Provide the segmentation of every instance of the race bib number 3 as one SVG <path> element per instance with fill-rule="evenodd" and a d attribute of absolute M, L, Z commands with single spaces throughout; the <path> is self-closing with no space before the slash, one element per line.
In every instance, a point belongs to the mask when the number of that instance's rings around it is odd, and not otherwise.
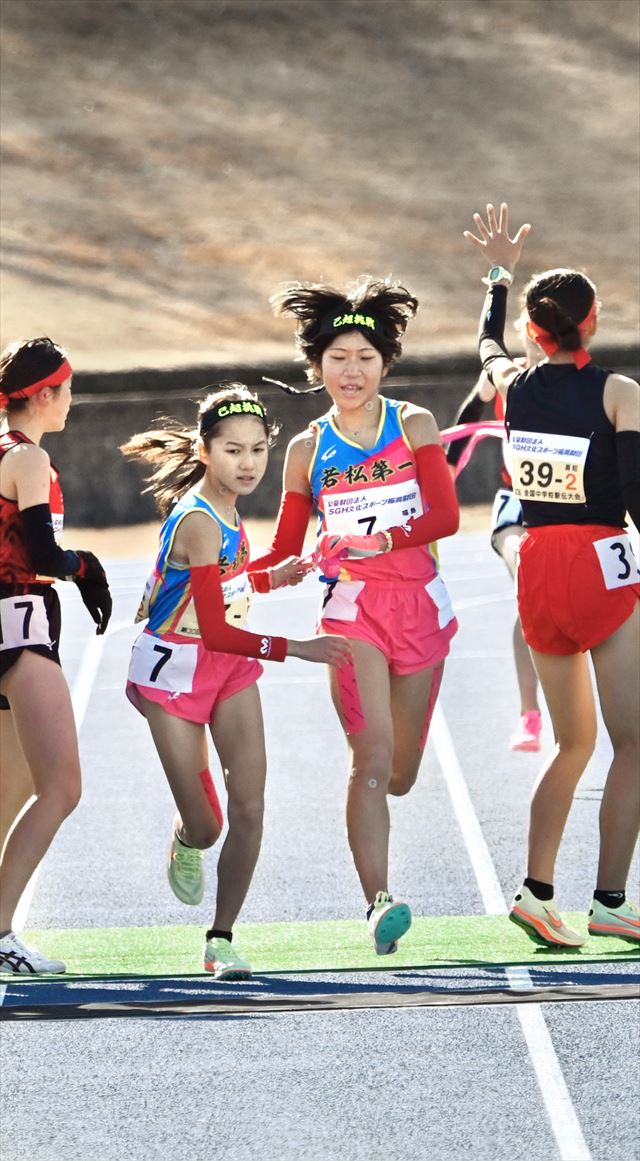
<path fill-rule="evenodd" d="M 598 556 L 604 579 L 605 587 L 609 590 L 634 584 L 640 583 L 640 570 L 634 555 L 629 536 L 625 534 L 608 538 L 604 538 L 594 542 L 594 548 Z"/>
<path fill-rule="evenodd" d="M 13 596 L 0 600 L 0 651 L 36 645 L 52 646 L 44 599 L 43 595 L 26 594 L 19 596 Z"/>
<path fill-rule="evenodd" d="M 571 504 L 583 504 L 587 501 L 584 489 L 584 469 L 590 442 L 587 438 L 540 433 L 512 431 L 510 438 L 510 468 L 514 493 L 519 499 Z"/>

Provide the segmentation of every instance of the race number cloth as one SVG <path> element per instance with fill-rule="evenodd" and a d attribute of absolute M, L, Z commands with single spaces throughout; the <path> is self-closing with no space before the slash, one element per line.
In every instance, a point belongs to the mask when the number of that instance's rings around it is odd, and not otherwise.
<path fill-rule="evenodd" d="M 32 593 L 0 598 L 0 651 L 25 648 L 40 645 L 51 649 L 52 643 L 44 596 Z"/>
<path fill-rule="evenodd" d="M 584 481 L 584 469 L 591 441 L 587 438 L 547 433 L 536 433 L 511 430 L 509 445 L 509 462 L 514 494 L 521 500 L 571 504 L 584 504 L 586 500 Z"/>
<path fill-rule="evenodd" d="M 629 536 L 625 533 L 616 536 L 599 539 L 594 542 L 594 548 L 597 554 L 607 590 L 615 589 L 640 582 L 640 569 L 635 557 Z"/>

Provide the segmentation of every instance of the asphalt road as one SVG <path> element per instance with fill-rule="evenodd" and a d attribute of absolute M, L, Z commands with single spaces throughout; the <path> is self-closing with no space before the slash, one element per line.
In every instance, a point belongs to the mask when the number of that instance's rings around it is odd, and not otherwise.
<path fill-rule="evenodd" d="M 621 962 L 587 967 L 415 971 L 265 978 L 243 985 L 216 985 L 207 980 L 120 986 L 119 998 L 265 996 L 362 995 L 367 1006 L 334 1010 L 152 1015 L 6 1023 L 1 1029 L 1 1161 L 538 1161 L 633 1161 L 640 1153 L 638 1105 L 638 1005 L 633 999 L 457 1005 L 455 996 L 468 989 L 515 989 L 629 982 L 633 965 Z M 469 533 L 442 544 L 442 568 L 460 620 L 418 784 L 409 797 L 392 802 L 391 886 L 421 915 L 468 915 L 502 911 L 523 875 L 528 801 L 540 756 L 510 754 L 506 743 L 519 712 L 510 645 L 514 606 L 510 579 L 482 533 Z M 26 919 L 28 928 L 209 923 L 216 851 L 207 855 L 211 889 L 200 908 L 185 908 L 170 894 L 164 870 L 173 805 L 144 723 L 122 695 L 130 645 L 137 630 L 130 624 L 150 561 L 112 561 L 115 611 L 107 639 L 88 638 L 89 622 L 72 586 L 62 586 L 65 610 L 64 660 L 79 716 L 85 787 L 82 803 L 63 828 L 42 866 Z M 346 843 L 343 813 L 346 754 L 321 668 L 292 660 L 267 667 L 261 682 L 268 740 L 269 775 L 264 850 L 241 918 L 246 921 L 357 918 L 363 907 Z M 595 877 L 598 805 L 611 750 L 603 734 L 579 789 L 558 864 L 557 891 L 563 910 L 586 910 Z M 300 589 L 255 600 L 251 626 L 299 637 L 311 634 L 317 602 L 317 588 L 310 579 Z M 451 989 L 451 1006 L 377 1008 L 374 991 L 398 997 L 413 989 Z M 550 724 L 545 717 L 544 750 L 551 746 Z M 638 859 L 631 880 L 637 893 Z"/>

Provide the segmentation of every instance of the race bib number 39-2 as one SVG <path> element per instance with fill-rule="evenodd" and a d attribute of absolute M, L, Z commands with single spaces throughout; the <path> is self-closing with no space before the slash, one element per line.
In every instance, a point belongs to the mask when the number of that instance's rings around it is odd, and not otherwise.
<path fill-rule="evenodd" d="M 514 493 L 521 500 L 574 504 L 583 504 L 587 501 L 584 489 L 584 469 L 590 442 L 587 438 L 540 433 L 512 431 L 510 435 L 510 468 Z"/>

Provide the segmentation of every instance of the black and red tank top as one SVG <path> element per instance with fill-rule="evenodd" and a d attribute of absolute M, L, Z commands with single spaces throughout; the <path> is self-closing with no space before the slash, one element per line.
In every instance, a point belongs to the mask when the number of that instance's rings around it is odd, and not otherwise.
<path fill-rule="evenodd" d="M 0 585 L 20 588 L 33 583 L 52 583 L 54 578 L 45 578 L 37 575 L 33 567 L 24 537 L 23 525 L 17 502 L 6 498 L 0 492 Z M 63 497 L 57 469 L 52 463 L 50 470 L 50 480 L 49 503 L 55 540 L 59 541 L 62 533 L 64 508 Z M 32 440 L 19 431 L 8 431 L 0 435 L 0 459 L 9 451 L 21 444 L 32 444 Z"/>
<path fill-rule="evenodd" d="M 509 462 L 514 492 L 521 502 L 526 526 L 568 524 L 599 524 L 618 527 L 623 526 L 626 508 L 618 475 L 615 429 L 605 412 L 603 404 L 604 387 L 610 372 L 591 363 L 579 371 L 573 364 L 555 364 L 543 363 L 525 371 L 513 381 L 508 391 L 505 420 L 509 439 Z"/>

